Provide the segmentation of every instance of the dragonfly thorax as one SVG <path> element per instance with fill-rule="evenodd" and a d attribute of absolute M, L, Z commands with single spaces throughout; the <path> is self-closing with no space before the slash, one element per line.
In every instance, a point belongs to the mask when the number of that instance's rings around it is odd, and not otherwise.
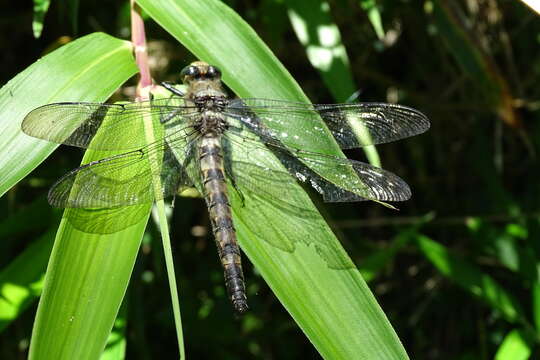
<path fill-rule="evenodd" d="M 224 118 L 223 114 L 219 111 L 214 110 L 210 109 L 205 109 L 207 110 L 202 111 L 200 117 L 194 127 L 202 135 L 211 134 L 216 135 L 220 135 L 224 133 L 227 129 L 228 125 Z"/>
<path fill-rule="evenodd" d="M 209 110 L 214 111 L 220 112 L 224 110 L 227 104 L 227 100 L 224 96 L 204 95 L 194 96 L 192 100 L 195 105 L 201 112 Z"/>

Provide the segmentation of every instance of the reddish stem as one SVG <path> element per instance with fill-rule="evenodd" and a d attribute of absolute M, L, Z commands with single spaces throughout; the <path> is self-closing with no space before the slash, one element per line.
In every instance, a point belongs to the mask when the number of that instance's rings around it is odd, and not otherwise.
<path fill-rule="evenodd" d="M 149 67 L 145 33 L 144 22 L 140 13 L 140 7 L 135 2 L 135 0 L 130 0 L 131 14 L 131 27 L 132 41 L 134 48 L 134 52 L 136 63 L 139 69 L 140 77 L 137 87 L 136 94 L 136 99 L 139 101 L 149 100 L 149 92 L 153 84 Z"/>

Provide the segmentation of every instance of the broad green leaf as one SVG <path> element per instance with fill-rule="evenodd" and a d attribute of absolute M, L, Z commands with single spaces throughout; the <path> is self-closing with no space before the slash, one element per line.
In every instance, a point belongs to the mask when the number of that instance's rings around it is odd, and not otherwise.
<path fill-rule="evenodd" d="M 114 323 L 114 325 L 110 335 L 107 341 L 107 345 L 100 358 L 100 360 L 121 360 L 125 358 L 126 346 L 126 335 L 127 321 L 126 317 L 127 313 L 125 303 L 122 306 Z"/>
<path fill-rule="evenodd" d="M 513 329 L 510 333 L 507 334 L 497 352 L 495 356 L 495 360 L 528 360 L 532 351 L 530 341 L 528 341 L 524 332 L 517 329 Z"/>
<path fill-rule="evenodd" d="M 500 311 L 507 321 L 514 323 L 526 319 L 523 311 L 518 301 L 491 277 L 472 264 L 454 255 L 450 252 L 442 245 L 425 236 L 420 235 L 416 240 L 420 249 L 429 261 L 444 275 L 474 295 L 480 298 L 494 309 Z"/>
<path fill-rule="evenodd" d="M 91 234 L 76 229 L 70 219 L 70 214 L 79 214 L 76 210 L 66 212 L 58 231 L 46 275 L 44 289 L 33 331 L 29 358 L 80 359 L 97 358 L 102 351 L 116 315 L 128 281 L 141 237 L 146 225 L 148 211 L 136 224 L 119 232 L 107 235 Z M 20 125 L 23 118 L 30 110 L 47 103 L 63 101 L 104 101 L 125 81 L 136 72 L 130 44 L 103 34 L 92 34 L 71 43 L 53 52 L 28 68 L 4 86 L 0 92 L 1 115 L 0 120 L 5 131 L 0 135 L 4 141 L 0 145 L 3 155 L 0 166 L 5 169 L 0 176 L 0 189 L 2 194 L 39 164 L 55 149 L 57 145 L 29 137 L 21 132 Z"/>
<path fill-rule="evenodd" d="M 323 356 L 334 359 L 366 358 L 373 359 L 401 359 L 408 358 L 394 331 L 368 288 L 322 217 L 298 184 L 292 183 L 285 194 L 272 198 L 270 194 L 280 192 L 268 186 L 268 193 L 256 194 L 240 188 L 245 201 L 244 207 L 233 187 L 228 187 L 232 199 L 234 220 L 242 248 L 264 277 L 279 299 Z M 262 97 L 302 101 L 308 101 L 299 86 L 249 26 L 235 13 L 220 1 L 162 1 L 138 0 L 141 7 L 156 21 L 200 59 L 221 67 L 226 84 L 240 97 Z M 305 139 L 307 148 L 316 149 L 320 152 L 339 155 L 339 150 L 333 140 L 329 139 Z M 295 207 L 302 210 L 297 214 L 281 210 L 278 199 L 285 199 L 288 208 Z M 257 158 L 262 163 L 277 167 L 276 158 Z M 300 124 L 291 123 L 291 133 Z M 324 254 L 333 256 L 329 260 L 320 254 L 321 249 Z M 332 268 L 338 262 L 341 266 Z M 276 244 L 282 244 L 281 250 Z"/>
<path fill-rule="evenodd" d="M 46 276 L 46 284 L 34 328 L 29 357 L 38 359 L 44 356 L 59 358 L 96 359 L 104 348 L 126 290 L 127 286 L 150 211 L 151 203 L 112 209 L 66 209 L 60 226 Z M 88 150 L 81 163 L 86 163 L 113 155 L 113 152 Z M 131 167 L 115 174 L 115 180 L 122 181 L 138 174 L 139 167 L 148 167 L 142 162 L 137 168 Z M 134 137 L 133 131 L 118 135 L 118 141 L 122 141 L 122 137 Z M 75 196 L 78 189 L 77 179 L 70 195 Z M 101 137 L 108 134 L 96 133 L 95 141 L 99 142 Z M 102 122 L 106 127 L 107 118 Z"/>
<path fill-rule="evenodd" d="M 48 103 L 64 101 L 105 101 L 119 86 L 137 71 L 131 57 L 131 49 L 129 43 L 115 39 L 107 35 L 98 33 L 80 39 L 60 48 L 24 70 L 0 89 L 0 125 L 3 130 L 0 135 L 0 170 L 0 196 L 41 163 L 58 145 L 30 137 L 22 132 L 20 126 L 25 115 L 35 108 Z"/>
<path fill-rule="evenodd" d="M 36 321 L 29 357 L 39 358 L 45 354 L 54 358 L 64 358 L 93 359 L 100 355 L 104 348 L 127 286 L 150 211 L 151 203 L 110 209 L 66 209 L 57 237 L 46 279 L 46 285 Z M 146 170 L 151 164 L 141 162 L 135 165 L 116 172 L 111 180 L 122 183 L 137 177 L 140 172 Z M 82 164 L 115 155 L 113 151 L 86 151 Z M 145 136 L 144 129 L 134 127 L 129 131 L 116 135 L 116 140 L 124 143 L 136 136 Z M 92 142 L 101 143 L 103 137 L 108 138 L 107 122 L 117 120 L 105 118 L 101 127 Z M 121 341 L 108 352 L 108 356 L 115 356 L 123 352 L 122 337 L 117 337 L 116 341 Z M 83 178 L 76 178 L 69 196 L 76 197 Z M 64 309 L 63 315 L 58 315 L 60 309 Z M 82 278 L 72 274 L 83 274 Z"/>
<path fill-rule="evenodd" d="M 131 227 L 109 235 L 93 234 L 78 230 L 70 223 L 71 210 L 66 212 L 59 228 L 47 270 L 44 289 L 33 330 L 29 359 L 97 359 L 104 349 L 127 286 L 147 221 L 148 215 Z M 85 211 L 78 209 L 73 212 Z"/>
<path fill-rule="evenodd" d="M 13 321 L 37 299 L 41 293 L 43 286 L 43 277 L 51 251 L 53 244 L 55 229 L 51 229 L 30 245 L 15 259 L 0 272 L 0 332 Z"/>

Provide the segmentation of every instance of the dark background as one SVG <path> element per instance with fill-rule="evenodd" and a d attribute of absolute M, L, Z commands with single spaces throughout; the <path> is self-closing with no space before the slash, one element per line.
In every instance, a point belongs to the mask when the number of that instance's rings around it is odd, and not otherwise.
<path fill-rule="evenodd" d="M 373 203 L 329 204 L 317 203 L 359 269 L 370 272 L 366 279 L 413 359 L 492 359 L 505 336 L 513 329 L 519 330 L 537 356 L 540 309 L 532 290 L 538 287 L 540 174 L 537 158 L 540 136 L 539 122 L 540 26 L 538 15 L 518 1 L 473 0 L 469 1 L 378 1 L 387 37 L 379 40 L 358 1 L 329 1 L 333 19 L 339 28 L 361 101 L 384 101 L 397 92 L 399 103 L 417 108 L 429 116 L 433 126 L 428 133 L 396 143 L 377 147 L 384 167 L 404 178 L 414 191 L 412 200 L 398 205 L 399 213 Z M 179 198 L 176 206 L 186 210 L 173 215 L 172 236 L 182 241 L 174 243 L 187 352 L 190 358 L 249 358 L 272 359 L 319 358 L 318 354 L 249 263 L 244 257 L 252 311 L 241 320 L 234 319 L 224 290 L 222 275 L 204 203 L 199 199 Z M 46 16 L 42 37 L 35 39 L 32 33 L 32 5 L 28 2 L 12 2 L 0 16 L 0 80 L 3 84 L 51 50 L 72 39 L 98 30 L 129 39 L 129 10 L 125 1 L 92 2 L 53 2 Z M 126 299 L 127 325 L 127 357 L 141 359 L 176 357 L 176 340 L 158 232 L 152 222 L 148 228 Z M 317 70 L 312 67 L 287 18 L 287 2 L 266 1 L 226 1 L 251 25 L 293 75 L 313 102 L 335 102 Z M 40 210 L 39 220 L 44 227 L 59 220 L 42 199 L 49 186 L 64 173 L 79 165 L 82 152 L 62 147 L 0 200 L 0 223 L 36 203 Z M 153 69 L 154 79 L 176 81 L 179 70 L 193 60 L 193 56 L 149 18 L 146 25 L 150 54 L 158 65 Z M 0 333 L 0 359 L 25 358 L 37 301 L 25 313 Z M 523 317 L 514 322 L 500 311 L 496 298 L 474 290 L 475 284 L 488 277 L 523 307 Z M 24 231 L 3 239 L 0 248 L 0 268 L 9 264 L 43 229 L 30 234 Z M 441 244 L 446 258 L 463 271 L 444 273 L 434 260 L 437 255 L 425 247 L 426 240 Z M 133 91 L 135 78 L 115 95 L 127 98 Z M 361 149 L 347 152 L 351 158 L 365 160 Z"/>

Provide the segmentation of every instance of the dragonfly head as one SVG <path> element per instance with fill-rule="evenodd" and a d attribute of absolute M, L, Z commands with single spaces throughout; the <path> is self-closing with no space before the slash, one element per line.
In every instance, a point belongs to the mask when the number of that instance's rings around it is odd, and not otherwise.
<path fill-rule="evenodd" d="M 201 61 L 196 61 L 187 66 L 181 71 L 180 75 L 182 80 L 184 84 L 189 84 L 194 81 L 208 80 L 213 81 L 219 81 L 221 78 L 221 71 L 217 67 L 213 66 Z"/>

